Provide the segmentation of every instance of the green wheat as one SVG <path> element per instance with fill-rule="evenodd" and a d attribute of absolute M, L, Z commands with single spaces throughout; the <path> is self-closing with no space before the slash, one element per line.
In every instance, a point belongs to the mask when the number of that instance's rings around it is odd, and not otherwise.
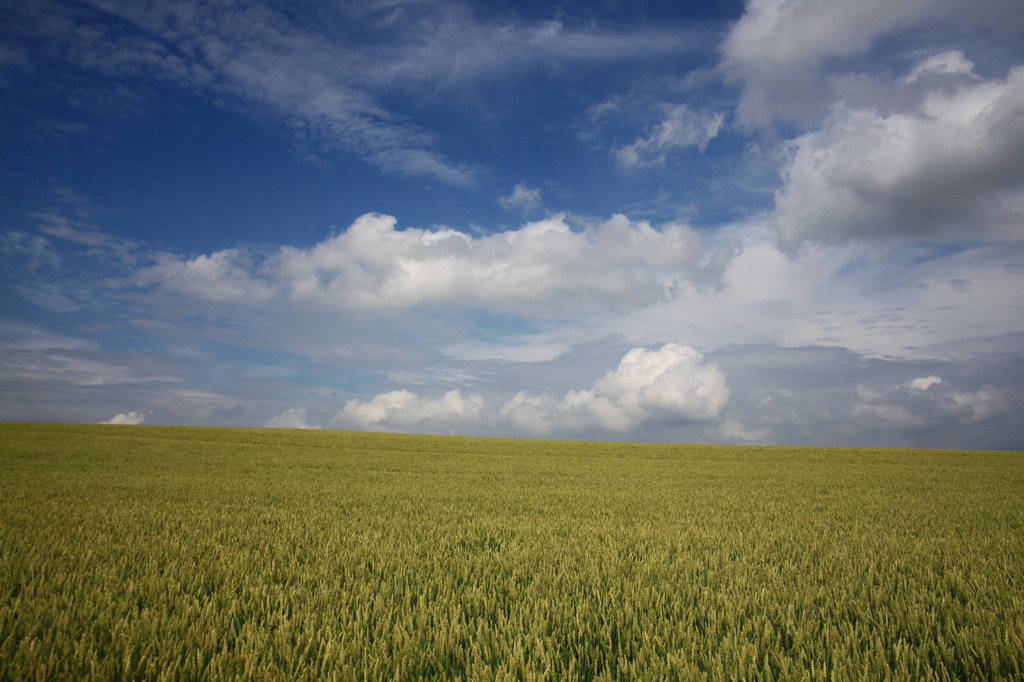
<path fill-rule="evenodd" d="M 1024 456 L 1020 453 L 653 445 L 460 438 L 293 430 L 21 424 L 0 424 L 0 679 L 347 680 L 998 680 L 1024 679 Z"/>

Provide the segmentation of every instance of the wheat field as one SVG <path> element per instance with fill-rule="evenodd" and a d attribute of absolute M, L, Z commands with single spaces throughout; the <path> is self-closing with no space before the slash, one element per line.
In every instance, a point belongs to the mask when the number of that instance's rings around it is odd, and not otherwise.
<path fill-rule="evenodd" d="M 0 433 L 0 680 L 1011 680 L 1024 678 L 1024 453 L 558 442 L 293 430 L 1 423 Z"/>

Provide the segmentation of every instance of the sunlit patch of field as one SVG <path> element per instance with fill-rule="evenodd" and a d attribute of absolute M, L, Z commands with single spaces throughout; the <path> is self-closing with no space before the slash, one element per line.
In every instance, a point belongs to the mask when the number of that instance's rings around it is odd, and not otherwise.
<path fill-rule="evenodd" d="M 592 680 L 884 680 L 1023 679 L 1024 664 L 1024 453 L 667 445 L 482 439 L 295 430 L 23 424 L 0 424 L 0 679 Z"/>

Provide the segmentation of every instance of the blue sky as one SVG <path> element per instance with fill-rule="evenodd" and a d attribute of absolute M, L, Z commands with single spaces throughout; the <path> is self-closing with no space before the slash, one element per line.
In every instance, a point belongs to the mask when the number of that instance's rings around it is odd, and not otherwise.
<path fill-rule="evenodd" d="M 477 435 L 668 441 L 1024 449 L 1024 12 L 1016 0 L 753 0 L 749 2 L 249 2 L 0 0 L 0 420 L 20 420 L 341 428 Z"/>

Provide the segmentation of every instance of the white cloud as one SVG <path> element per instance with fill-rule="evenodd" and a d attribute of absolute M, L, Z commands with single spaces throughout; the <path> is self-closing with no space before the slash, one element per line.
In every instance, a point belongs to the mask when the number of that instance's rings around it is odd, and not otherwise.
<path fill-rule="evenodd" d="M 1024 408 L 1024 357 L 1018 344 L 1015 352 L 963 360 L 921 360 L 909 363 L 898 359 L 871 359 L 838 347 L 812 346 L 786 348 L 770 345 L 730 347 L 711 355 L 728 375 L 732 396 L 720 422 L 711 423 L 705 432 L 714 439 L 778 444 L 961 448 L 1020 448 L 1019 416 Z"/>
<path fill-rule="evenodd" d="M 730 396 L 725 376 L 715 365 L 705 362 L 704 356 L 692 348 L 669 343 L 654 352 L 637 347 L 625 355 L 617 368 L 595 382 L 591 389 L 570 391 L 559 401 L 549 395 L 536 395 L 520 392 L 500 409 L 500 415 L 519 429 L 537 435 L 601 433 L 609 431 L 626 432 L 645 427 L 669 426 L 717 420 Z"/>
<path fill-rule="evenodd" d="M 320 425 L 310 425 L 308 422 L 308 410 L 299 408 L 291 408 L 282 413 L 275 416 L 265 422 L 263 426 L 267 428 L 284 428 L 307 429 L 320 429 Z"/>
<path fill-rule="evenodd" d="M 539 363 L 564 357 L 581 343 L 614 336 L 636 346 L 676 338 L 709 351 L 730 343 L 824 344 L 841 346 L 873 356 L 934 357 L 963 353 L 964 343 L 987 352 L 1008 352 L 1022 323 L 1018 301 L 1023 272 L 1018 266 L 1024 241 L 981 243 L 955 249 L 904 244 L 893 249 L 865 239 L 788 258 L 776 248 L 777 237 L 766 223 L 753 222 L 700 235 L 685 225 L 654 226 L 620 216 L 573 230 L 560 215 L 499 234 L 473 235 L 452 230 L 399 229 L 394 218 L 368 213 L 346 231 L 304 250 L 288 247 L 260 252 L 240 248 L 190 257 L 164 252 L 147 255 L 143 245 L 136 252 L 143 264 L 127 278 L 105 280 L 102 287 L 55 278 L 54 282 L 116 306 L 125 300 L 150 301 L 150 312 L 132 323 L 140 325 L 161 317 L 169 321 L 158 333 L 194 337 L 195 331 L 177 329 L 176 314 L 217 321 L 202 331 L 242 345 L 281 344 L 291 352 L 349 359 L 366 353 L 399 352 L 403 358 L 380 371 L 402 371 L 414 338 L 417 367 L 459 362 Z M 737 244 L 721 262 L 701 256 L 701 241 L 710 249 L 726 244 Z M 476 324 L 476 314 L 506 313 L 498 330 Z M 337 344 L 339 330 L 327 330 L 344 323 L 349 344 Z M 280 314 L 296 320 L 284 324 L 274 321 Z M 467 371 L 480 376 L 479 365 Z M 354 312 L 340 321 L 339 312 Z"/>
<path fill-rule="evenodd" d="M 764 445 L 773 444 L 774 435 L 770 429 L 752 429 L 737 421 L 723 421 L 711 431 L 717 441 L 732 443 Z"/>
<path fill-rule="evenodd" d="M 944 76 L 960 74 L 965 75 L 972 75 L 974 64 L 968 60 L 961 50 L 952 50 L 934 55 L 916 64 L 903 82 L 910 84 L 934 76 Z"/>
<path fill-rule="evenodd" d="M 732 26 L 721 47 L 722 57 L 720 67 L 729 79 L 744 86 L 737 113 L 741 123 L 765 125 L 778 117 L 802 116 L 819 111 L 830 103 L 830 94 L 819 79 L 820 67 L 830 58 L 857 55 L 867 50 L 878 37 L 922 23 L 950 20 L 963 24 L 977 23 L 1022 25 L 1019 3 L 1013 0 L 872 0 L 750 0 L 741 19 Z"/>
<path fill-rule="evenodd" d="M 645 421 L 649 419 L 675 421 L 703 421 L 716 419 L 728 397 L 725 377 L 716 366 L 705 362 L 704 356 L 695 349 L 668 342 L 655 352 L 636 347 L 624 356 L 617 369 L 595 383 L 594 392 L 612 399 L 638 421 Z"/>
<path fill-rule="evenodd" d="M 273 295 L 273 289 L 249 275 L 244 253 L 237 249 L 229 249 L 206 255 L 200 255 L 184 262 L 180 271 L 163 281 L 165 287 L 176 289 L 200 297 L 216 301 L 241 301 L 264 300 Z"/>
<path fill-rule="evenodd" d="M 948 87 L 935 86 L 913 110 L 885 115 L 872 110 L 838 106 L 831 111 L 822 129 L 799 137 L 790 144 L 791 156 L 783 172 L 784 184 L 776 193 L 776 205 L 772 220 L 784 250 L 793 253 L 810 244 L 832 244 L 858 239 L 892 236 L 922 238 L 956 236 L 967 239 L 1024 237 L 1024 78 L 1024 66 L 1012 68 L 1005 80 L 956 80 Z M 928 73 L 950 76 L 936 71 L 933 63 Z"/>
<path fill-rule="evenodd" d="M 875 36 L 903 24 L 920 15 L 931 2 L 927 0 L 904 0 L 900 2 L 885 0 L 862 0 L 857 2 L 802 0 L 750 0 L 741 19 L 733 25 L 722 45 L 722 68 L 729 78 L 743 84 L 744 89 L 738 112 L 741 122 L 767 124 L 773 117 L 803 113 L 809 105 L 820 106 L 822 102 L 814 77 L 822 60 L 830 55 L 848 55 L 864 50 Z"/>
<path fill-rule="evenodd" d="M 752 222 L 701 236 L 688 226 L 670 225 L 659 228 L 618 215 L 603 223 L 572 230 L 559 215 L 499 234 L 475 236 L 453 230 L 398 229 L 394 218 L 368 213 L 343 232 L 305 250 L 286 246 L 264 255 L 240 249 L 190 258 L 162 252 L 128 278 L 111 282 L 110 295 L 158 296 L 154 313 L 189 310 L 203 315 L 202 301 L 215 302 L 216 315 L 235 314 L 239 331 L 251 327 L 255 314 L 266 321 L 258 335 L 276 338 L 294 352 L 353 357 L 354 349 L 343 350 L 326 331 L 340 310 L 359 313 L 346 319 L 347 335 L 358 334 L 363 352 L 380 347 L 388 333 L 397 353 L 407 338 L 417 338 L 418 352 L 438 352 L 442 357 L 416 360 L 429 363 L 494 361 L 536 363 L 563 357 L 579 343 L 616 336 L 638 346 L 675 338 L 709 350 L 731 343 L 834 344 L 874 356 L 943 357 L 970 335 L 972 347 L 1004 353 L 1022 322 L 1017 301 L 1023 274 L 1018 262 L 1024 242 L 990 242 L 954 249 L 907 245 L 886 249 L 866 239 L 789 258 L 776 248 L 778 237 L 768 223 Z M 516 328 L 487 329 L 472 322 L 475 312 L 513 314 Z M 701 257 L 702 240 L 711 248 L 733 243 L 721 259 Z M 304 330 L 271 319 L 284 311 L 303 317 Z M 445 314 L 431 323 L 429 337 L 418 326 L 439 311 Z M 458 324 L 445 316 L 453 310 L 471 314 Z M 532 316 L 533 333 L 520 325 Z M 401 323 L 404 316 L 416 316 L 421 322 Z M 231 334 L 241 344 L 245 331 Z"/>
<path fill-rule="evenodd" d="M 925 391 L 931 386 L 942 383 L 941 377 L 935 376 L 929 376 L 927 377 L 922 377 L 913 379 L 905 385 L 912 390 L 919 391 Z"/>
<path fill-rule="evenodd" d="M 499 203 L 504 209 L 510 209 L 514 208 L 526 213 L 542 208 L 541 190 L 536 188 L 530 188 L 523 182 L 519 182 L 509 195 L 497 198 Z"/>
<path fill-rule="evenodd" d="M 551 314 L 596 309 L 624 310 L 671 298 L 678 289 L 708 279 L 700 263 L 700 239 L 689 226 L 670 224 L 657 229 L 646 222 L 632 222 L 622 216 L 574 232 L 559 214 L 503 233 L 477 237 L 453 230 L 396 229 L 395 218 L 370 213 L 358 219 L 348 230 L 309 249 L 283 248 L 265 267 L 293 301 L 343 308 L 374 309 L 434 304 Z"/>
<path fill-rule="evenodd" d="M 983 386 L 975 390 L 955 387 L 935 376 L 914 379 L 901 385 L 875 390 L 861 386 L 857 392 L 860 401 L 852 408 L 852 415 L 860 421 L 884 427 L 915 430 L 958 424 L 974 424 L 1012 414 L 1014 398 L 1006 389 L 989 386 Z"/>
<path fill-rule="evenodd" d="M 129 425 L 135 425 L 142 424 L 145 420 L 145 414 L 141 411 L 134 411 L 130 412 L 117 414 L 109 420 L 101 423 L 106 424 Z"/>
<path fill-rule="evenodd" d="M 902 243 L 894 246 L 864 240 L 806 252 L 798 258 L 788 257 L 776 248 L 777 237 L 764 224 L 752 223 L 721 231 L 719 237 L 738 241 L 744 246 L 730 263 L 720 290 L 684 291 L 674 299 L 596 321 L 587 331 L 593 338 L 614 334 L 643 343 L 675 338 L 709 351 L 732 344 L 771 343 L 789 347 L 815 345 L 838 346 L 873 357 L 934 358 L 972 354 L 1013 352 L 1021 345 L 1013 335 L 1024 328 L 1024 309 L 1020 305 L 1020 293 L 1024 288 L 1024 241 L 964 245 Z"/>
<path fill-rule="evenodd" d="M 586 117 L 591 124 L 595 124 L 605 117 L 609 115 L 617 113 L 622 107 L 624 101 L 622 95 L 613 95 L 587 108 Z"/>
<path fill-rule="evenodd" d="M 388 431 L 412 431 L 434 433 L 454 433 L 478 420 L 484 408 L 484 399 L 475 395 L 463 396 L 459 390 L 450 391 L 438 399 L 425 398 L 406 390 L 398 390 L 378 395 L 366 403 L 353 398 L 338 413 L 331 425 L 336 427 Z"/>
<path fill-rule="evenodd" d="M 342 428 L 440 433 L 505 433 L 517 436 L 571 436 L 598 437 L 611 434 L 626 434 L 639 438 L 642 431 L 711 422 L 719 418 L 728 400 L 729 392 L 724 374 L 695 349 L 670 343 L 652 351 L 637 347 L 623 357 L 618 367 L 593 383 L 590 389 L 569 391 L 560 399 L 548 394 L 531 394 L 522 390 L 496 409 L 488 406 L 481 395 L 464 395 L 458 390 L 450 391 L 439 398 L 429 398 L 404 389 L 380 394 L 367 401 L 355 399 L 349 401 L 332 422 L 332 426 Z"/>
<path fill-rule="evenodd" d="M 702 153 L 709 143 L 720 131 L 724 123 L 724 114 L 704 114 L 691 111 L 686 105 L 678 105 L 671 109 L 663 120 L 653 129 L 649 135 L 640 137 L 631 144 L 616 150 L 616 158 L 623 167 L 630 168 L 664 164 L 669 152 L 688 147 L 697 147 Z"/>

